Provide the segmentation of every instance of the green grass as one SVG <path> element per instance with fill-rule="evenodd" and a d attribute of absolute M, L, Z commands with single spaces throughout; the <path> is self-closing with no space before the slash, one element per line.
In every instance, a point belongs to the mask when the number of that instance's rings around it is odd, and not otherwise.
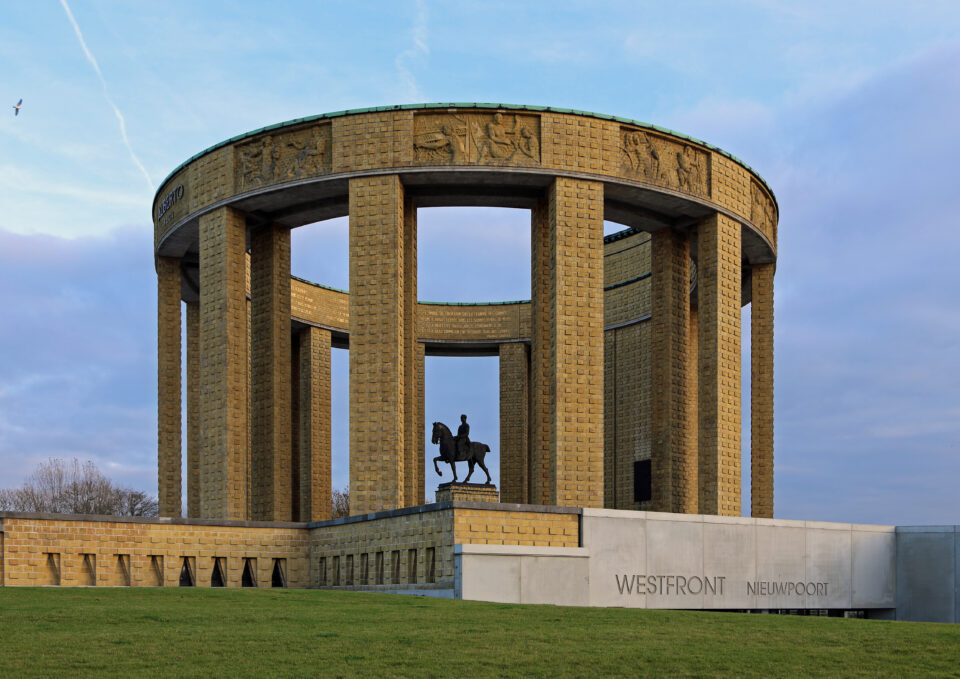
<path fill-rule="evenodd" d="M 125 589 L 0 588 L 0 677 L 158 676 L 193 677 L 245 676 L 494 677 L 668 676 L 715 677 L 960 676 L 960 626 L 827 618 L 688 612 L 522 606 L 443 600 L 406 596 L 297 590 Z"/>

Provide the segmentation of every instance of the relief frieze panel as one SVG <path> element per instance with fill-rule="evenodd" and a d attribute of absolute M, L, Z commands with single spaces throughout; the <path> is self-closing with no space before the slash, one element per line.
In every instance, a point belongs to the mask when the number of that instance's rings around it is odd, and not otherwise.
<path fill-rule="evenodd" d="M 516 166 L 539 165 L 541 161 L 540 146 L 541 135 L 539 115 L 497 112 L 449 112 L 445 113 L 427 112 L 414 115 L 414 149 L 415 163 L 419 165 L 466 165 L 470 164 Z"/>
<path fill-rule="evenodd" d="M 625 176 L 630 177 L 675 190 L 704 197 L 709 197 L 710 161 L 709 154 L 691 144 L 681 143 L 635 128 L 622 127 L 620 145 L 622 160 L 621 167 Z"/>
<path fill-rule="evenodd" d="M 331 125 L 328 123 L 277 134 L 269 134 L 237 146 L 236 153 L 236 185 L 240 192 L 267 185 L 329 173 L 331 169 Z"/>
<path fill-rule="evenodd" d="M 751 180 L 751 200 L 750 221 L 764 233 L 771 237 L 775 244 L 777 235 L 777 212 L 773 200 L 756 180 Z"/>

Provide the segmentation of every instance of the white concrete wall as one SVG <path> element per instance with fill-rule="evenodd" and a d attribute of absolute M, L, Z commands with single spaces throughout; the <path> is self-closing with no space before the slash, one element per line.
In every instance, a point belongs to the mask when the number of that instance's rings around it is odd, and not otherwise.
<path fill-rule="evenodd" d="M 832 608 L 839 609 L 893 609 L 897 595 L 895 527 L 608 510 L 584 509 L 582 519 L 581 548 L 543 548 L 488 545 L 457 545 L 455 552 L 457 598 L 503 602 L 654 608 L 718 609 Z"/>
<path fill-rule="evenodd" d="M 590 555 L 590 605 L 651 608 L 746 609 L 817 608 L 824 609 L 894 608 L 895 598 L 895 532 L 893 527 L 711 516 L 584 509 L 582 524 L 583 547 Z M 634 575 L 632 591 L 624 579 Z"/>

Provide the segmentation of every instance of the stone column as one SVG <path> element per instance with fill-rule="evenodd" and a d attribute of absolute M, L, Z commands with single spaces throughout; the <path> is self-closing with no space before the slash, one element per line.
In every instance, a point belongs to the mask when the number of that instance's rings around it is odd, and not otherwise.
<path fill-rule="evenodd" d="M 318 521 L 330 519 L 332 511 L 331 488 L 331 333 L 327 330 L 308 326 L 299 333 L 299 432 L 300 470 L 300 521 Z"/>
<path fill-rule="evenodd" d="M 533 211 L 533 317 L 534 431 L 532 501 L 545 504 L 584 507 L 603 507 L 603 468 L 604 425 L 603 420 L 603 187 L 597 182 L 557 177 L 549 188 L 546 203 Z"/>
<path fill-rule="evenodd" d="M 199 332 L 200 354 L 200 411 L 202 436 L 201 459 L 201 513 L 203 518 L 247 520 L 248 411 L 247 390 L 248 349 L 245 272 L 246 227 L 244 214 L 231 208 L 220 208 L 201 216 L 199 222 L 200 272 L 200 309 Z"/>
<path fill-rule="evenodd" d="M 501 502 L 529 504 L 528 490 L 529 454 L 528 418 L 529 410 L 529 360 L 527 345 L 521 341 L 499 344 L 500 428 L 500 492 Z"/>
<path fill-rule="evenodd" d="M 187 415 L 187 497 L 188 517 L 193 518 L 201 517 L 201 443 L 200 418 L 200 361 L 199 338 L 199 302 L 187 302 L 186 307 L 186 335 L 187 387 L 186 391 Z"/>
<path fill-rule="evenodd" d="M 424 404 L 423 400 L 424 386 L 424 345 L 417 341 L 417 210 L 412 200 L 406 197 L 404 204 L 403 250 L 404 254 L 404 316 L 404 353 L 403 357 L 404 371 L 404 471 L 403 506 L 417 506 L 425 502 L 424 472 Z"/>
<path fill-rule="evenodd" d="M 404 507 L 405 419 L 405 359 L 409 352 L 408 342 L 416 342 L 416 337 L 409 337 L 406 314 L 414 312 L 416 297 L 410 298 L 409 276 L 416 276 L 415 259 L 405 249 L 411 238 L 405 233 L 405 209 L 403 188 L 398 175 L 352 178 L 349 187 L 350 300 L 350 477 L 351 513 L 358 514 Z"/>
<path fill-rule="evenodd" d="M 690 309 L 688 330 L 687 357 L 687 387 L 686 410 L 688 463 L 687 467 L 688 479 L 688 485 L 691 495 L 687 508 L 688 513 L 700 513 L 699 506 L 699 445 L 698 440 L 699 424 L 698 403 L 699 351 L 699 317 L 697 305 L 692 305 Z"/>
<path fill-rule="evenodd" d="M 291 425 L 290 419 L 291 399 L 290 371 L 291 353 L 290 308 L 290 229 L 282 226 L 266 225 L 253 231 L 251 235 L 251 430 L 251 474 L 253 498 L 253 520 L 289 521 L 292 517 Z"/>
<path fill-rule="evenodd" d="M 407 379 L 404 410 L 405 414 L 404 506 L 417 506 L 425 503 L 425 405 L 424 400 L 425 378 L 425 345 L 416 341 L 409 349 L 408 355 L 412 361 L 412 370 L 406 369 L 409 364 L 405 359 L 405 375 Z"/>
<path fill-rule="evenodd" d="M 177 258 L 158 257 L 156 262 L 158 281 L 158 484 L 159 514 L 165 517 L 181 517 L 181 266 Z"/>
<path fill-rule="evenodd" d="M 753 266 L 751 278 L 752 297 L 751 308 L 751 517 L 772 518 L 774 503 L 774 388 L 774 291 L 773 284 L 775 263 Z"/>
<path fill-rule="evenodd" d="M 699 359 L 698 401 L 699 497 L 699 513 L 732 516 L 741 514 L 740 496 L 741 463 L 740 456 L 741 381 L 740 362 L 741 333 L 740 322 L 741 282 L 741 228 L 739 223 L 723 215 L 715 214 L 702 220 L 698 228 L 698 311 Z"/>
<path fill-rule="evenodd" d="M 555 431 L 552 417 L 556 387 L 551 368 L 554 363 L 554 344 L 551 340 L 555 278 L 555 251 L 549 245 L 550 235 L 547 202 L 542 200 L 531 211 L 531 291 L 532 295 L 531 312 L 531 371 L 530 444 L 528 466 L 528 501 L 532 504 L 549 504 L 551 479 L 550 453 L 555 449 Z"/>
<path fill-rule="evenodd" d="M 665 228 L 653 233 L 651 245 L 652 271 L 651 289 L 652 297 L 652 336 L 651 345 L 652 387 L 652 426 L 651 449 L 652 505 L 655 511 L 694 513 L 697 507 L 696 454 L 688 440 L 687 406 L 688 402 L 688 355 L 690 299 L 689 237 Z"/>

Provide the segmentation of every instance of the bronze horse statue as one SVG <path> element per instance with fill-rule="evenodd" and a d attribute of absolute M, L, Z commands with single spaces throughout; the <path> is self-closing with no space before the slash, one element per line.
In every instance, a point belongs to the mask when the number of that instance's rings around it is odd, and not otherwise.
<path fill-rule="evenodd" d="M 469 471 L 464 483 L 468 482 L 474 470 L 476 464 L 486 473 L 487 479 L 486 483 L 491 485 L 491 478 L 488 470 L 484 463 L 485 454 L 491 450 L 488 445 L 475 441 L 470 442 L 469 451 L 464 455 L 458 455 L 456 438 L 445 424 L 434 421 L 431 442 L 440 446 L 440 456 L 434 458 L 433 462 L 438 475 L 443 476 L 436 462 L 442 461 L 450 464 L 453 472 L 453 481 L 457 482 L 457 475 L 455 463 L 459 461 L 468 461 Z"/>

